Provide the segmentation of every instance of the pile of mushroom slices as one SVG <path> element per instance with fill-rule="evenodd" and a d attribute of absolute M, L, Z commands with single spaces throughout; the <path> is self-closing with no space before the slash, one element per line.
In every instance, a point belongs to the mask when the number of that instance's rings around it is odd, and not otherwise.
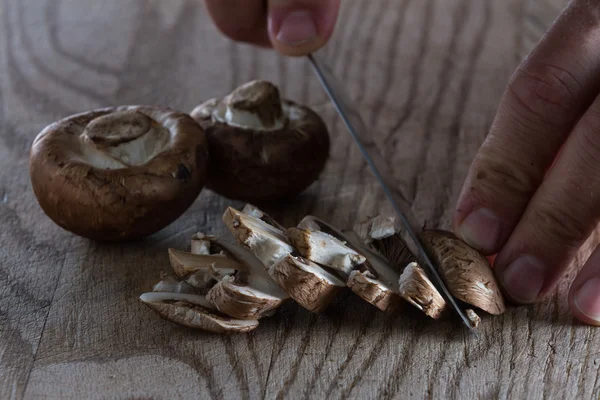
<path fill-rule="evenodd" d="M 175 323 L 216 333 L 251 331 L 257 327 L 261 318 L 272 316 L 283 303 L 291 299 L 311 312 L 323 312 L 345 287 L 383 312 L 391 313 L 409 303 L 431 318 L 438 319 L 451 313 L 446 303 L 403 240 L 393 218 L 378 216 L 357 224 L 351 231 L 342 231 L 313 216 L 307 216 L 295 227 L 285 228 L 267 214 L 248 203 L 241 211 L 229 206 L 221 219 L 235 239 L 234 243 L 198 232 L 191 238 L 191 251 L 168 249 L 174 276 L 164 276 L 151 292 L 142 294 L 140 300 L 164 318 Z M 428 229 L 421 232 L 421 239 L 438 266 L 440 275 L 451 293 L 457 300 L 493 315 L 505 312 L 505 303 L 487 259 L 448 231 Z M 481 318 L 469 307 L 467 313 L 474 327 L 478 326 Z"/>

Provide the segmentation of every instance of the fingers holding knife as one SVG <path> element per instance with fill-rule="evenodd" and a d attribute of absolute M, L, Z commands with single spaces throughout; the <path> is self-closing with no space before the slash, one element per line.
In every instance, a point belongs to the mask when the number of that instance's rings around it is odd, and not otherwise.
<path fill-rule="evenodd" d="M 315 51 L 324 46 L 333 33 L 340 6 L 340 0 L 204 0 L 207 8 L 216 25 L 222 33 L 234 40 L 272 48 L 284 55 L 291 56 L 303 56 Z"/>

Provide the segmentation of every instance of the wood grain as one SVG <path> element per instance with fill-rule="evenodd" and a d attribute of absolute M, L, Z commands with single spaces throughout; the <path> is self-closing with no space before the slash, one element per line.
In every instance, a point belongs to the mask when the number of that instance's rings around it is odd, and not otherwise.
<path fill-rule="evenodd" d="M 346 292 L 322 315 L 313 315 L 290 303 L 251 334 L 225 337 L 187 330 L 165 321 L 139 303 L 137 296 L 156 282 L 161 271 L 168 269 L 167 247 L 187 248 L 190 235 L 197 231 L 226 234 L 219 217 L 228 205 L 243 207 L 205 190 L 182 218 L 152 237 L 135 243 L 108 245 L 90 242 L 62 231 L 43 215 L 30 188 L 27 152 L 34 137 L 45 125 L 70 114 L 102 106 L 126 104 L 162 104 L 188 112 L 202 100 L 224 94 L 243 82 L 260 77 L 279 84 L 285 96 L 307 104 L 322 114 L 330 129 L 333 143 L 332 156 L 323 177 L 304 194 L 288 204 L 270 205 L 266 210 L 287 226 L 309 213 L 341 226 L 389 207 L 304 59 L 283 59 L 270 51 L 228 41 L 211 24 L 200 0 L 186 0 L 0 0 L 0 157 L 0 398 L 156 398 L 265 399 L 378 398 L 598 398 L 599 331 L 572 321 L 565 298 L 573 271 L 547 301 L 531 307 L 510 308 L 504 316 L 483 318 L 480 340 L 473 340 L 455 322 L 430 321 L 413 311 L 388 317 Z M 414 202 L 414 212 L 429 226 L 449 228 L 452 209 L 469 165 L 486 134 L 509 75 L 559 13 L 566 0 L 488 0 L 346 0 L 332 42 L 322 51 L 361 108 L 395 172 L 398 185 Z M 599 238 L 595 235 L 573 265 L 579 266 Z"/>

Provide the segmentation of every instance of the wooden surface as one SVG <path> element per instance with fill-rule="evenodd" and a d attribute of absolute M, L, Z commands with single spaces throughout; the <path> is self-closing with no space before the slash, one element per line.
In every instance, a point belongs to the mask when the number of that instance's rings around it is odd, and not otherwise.
<path fill-rule="evenodd" d="M 57 228 L 38 208 L 28 180 L 28 149 L 35 135 L 48 123 L 74 113 L 102 106 L 139 103 L 168 105 L 187 112 L 204 99 L 222 95 L 249 79 L 264 78 L 279 84 L 285 96 L 315 107 L 332 130 L 333 155 L 321 180 L 295 201 L 266 209 L 287 226 L 310 213 L 339 225 L 388 208 L 382 195 L 304 59 L 283 59 L 268 51 L 232 43 L 215 31 L 200 0 L 4 0 L 0 1 L 0 317 L 0 399 L 37 398 L 208 398 L 212 399 L 433 398 L 595 398 L 599 397 L 600 331 L 577 324 L 568 313 L 565 294 L 572 275 L 566 278 L 555 296 L 534 307 L 510 308 L 504 316 L 483 318 L 478 341 L 467 335 L 457 323 L 429 321 L 417 313 L 387 317 L 356 297 L 345 293 L 324 315 L 312 315 L 294 304 L 288 304 L 251 334 L 226 337 L 188 330 L 162 320 L 136 299 L 156 282 L 161 271 L 168 269 L 167 247 L 186 248 L 191 234 L 203 230 L 225 235 L 220 219 L 226 205 L 244 206 L 204 191 L 190 210 L 172 225 L 146 240 L 124 245 L 102 245 L 76 237 Z M 541 36 L 566 2 L 557 0 L 345 0 L 334 39 L 324 52 L 361 107 L 394 168 L 399 185 L 414 198 L 415 211 L 428 225 L 449 228 L 452 208 L 470 162 L 487 131 L 505 84 L 516 65 Z"/>

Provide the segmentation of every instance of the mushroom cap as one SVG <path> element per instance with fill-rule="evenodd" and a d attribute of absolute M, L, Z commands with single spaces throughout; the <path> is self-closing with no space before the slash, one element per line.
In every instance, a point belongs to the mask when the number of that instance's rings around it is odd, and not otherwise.
<path fill-rule="evenodd" d="M 48 126 L 34 140 L 30 153 L 30 174 L 33 190 L 43 211 L 57 224 L 68 231 L 87 238 L 106 241 L 127 240 L 149 235 L 169 225 L 189 208 L 201 191 L 205 183 L 208 165 L 208 155 L 204 130 L 189 116 L 169 109 L 147 106 L 123 106 L 96 110 L 67 117 Z"/>
<path fill-rule="evenodd" d="M 252 81 L 240 87 L 223 99 L 212 99 L 195 108 L 191 114 L 206 131 L 211 160 L 206 187 L 227 198 L 249 202 L 270 201 L 294 196 L 302 192 L 318 179 L 329 157 L 330 141 L 327 126 L 319 115 L 309 108 L 289 100 L 280 99 L 277 87 L 266 81 Z"/>
<path fill-rule="evenodd" d="M 199 329 L 214 333 L 250 332 L 260 325 L 258 320 L 241 320 L 232 318 L 218 313 L 214 308 L 203 296 L 174 293 L 148 292 L 141 295 L 140 299 L 144 304 L 157 313 L 163 318 L 169 321 L 191 328 Z"/>
<path fill-rule="evenodd" d="M 387 312 L 392 312 L 399 308 L 402 303 L 401 298 L 396 291 L 377 278 L 367 269 L 364 270 L 355 270 L 351 272 L 346 285 L 356 294 L 364 300 L 373 305 L 382 311 Z"/>
<path fill-rule="evenodd" d="M 235 277 L 230 275 L 225 277 L 214 285 L 208 292 L 206 296 L 209 301 L 221 312 L 232 317 L 244 320 L 257 320 L 268 314 L 279 307 L 287 299 L 278 296 L 266 290 L 255 285 L 238 284 Z"/>
<path fill-rule="evenodd" d="M 316 264 L 307 259 L 289 254 L 272 265 L 269 271 L 271 276 L 290 296 L 295 301 L 303 307 L 312 312 L 318 313 L 324 310 L 343 289 L 346 285 L 343 281 Z"/>
<path fill-rule="evenodd" d="M 488 260 L 476 250 L 468 245 L 451 232 L 437 229 L 429 229 L 423 231 L 420 236 L 423 243 L 438 265 L 440 274 L 452 295 L 463 302 L 470 304 L 494 315 L 501 314 L 505 311 L 505 303 Z"/>

